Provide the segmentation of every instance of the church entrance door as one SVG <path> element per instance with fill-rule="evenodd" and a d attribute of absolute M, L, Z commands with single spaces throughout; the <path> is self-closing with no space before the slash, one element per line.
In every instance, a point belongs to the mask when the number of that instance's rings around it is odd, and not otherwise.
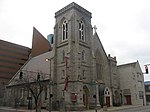
<path fill-rule="evenodd" d="M 110 107 L 110 97 L 108 96 L 106 96 L 106 103 L 107 107 Z"/>
<path fill-rule="evenodd" d="M 127 105 L 131 105 L 131 95 L 127 95 L 125 96 L 126 98 L 126 103 Z"/>
<path fill-rule="evenodd" d="M 106 87 L 104 92 L 105 96 L 105 105 L 106 103 L 107 107 L 110 107 L 112 104 L 112 100 L 111 96 L 112 96 L 110 89 L 107 87 Z"/>

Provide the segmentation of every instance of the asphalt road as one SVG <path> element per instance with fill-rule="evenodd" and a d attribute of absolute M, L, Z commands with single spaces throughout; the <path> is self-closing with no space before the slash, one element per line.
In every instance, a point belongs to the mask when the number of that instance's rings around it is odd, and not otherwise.
<path fill-rule="evenodd" d="M 115 112 L 150 112 L 150 106 L 142 106 L 138 107 L 134 108 L 136 107 L 132 108 L 130 108 L 118 110 L 115 110 Z"/>

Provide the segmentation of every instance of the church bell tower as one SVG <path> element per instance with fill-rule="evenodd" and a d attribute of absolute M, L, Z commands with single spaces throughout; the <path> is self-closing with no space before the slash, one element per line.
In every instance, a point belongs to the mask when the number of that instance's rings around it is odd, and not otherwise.
<path fill-rule="evenodd" d="M 55 13 L 56 23 L 54 29 L 54 33 L 55 43 L 53 48 L 54 50 L 55 60 L 54 81 L 56 84 L 55 90 L 56 94 L 54 92 L 55 96 L 54 95 L 55 99 L 56 100 L 62 103 L 63 107 L 62 108 L 73 110 L 77 110 L 82 109 L 89 108 L 90 103 L 91 99 L 90 94 L 89 96 L 91 90 L 89 85 L 92 77 L 92 73 L 91 66 L 92 60 L 91 39 L 93 35 L 93 33 L 91 23 L 91 13 L 77 4 L 73 2 Z"/>

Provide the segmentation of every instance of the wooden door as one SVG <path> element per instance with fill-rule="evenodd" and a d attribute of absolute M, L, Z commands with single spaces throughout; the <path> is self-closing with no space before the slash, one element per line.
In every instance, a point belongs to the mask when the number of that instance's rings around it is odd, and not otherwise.
<path fill-rule="evenodd" d="M 110 107 L 110 96 L 106 96 L 106 103 L 107 107 Z"/>
<path fill-rule="evenodd" d="M 126 98 L 126 103 L 127 105 L 131 105 L 131 95 L 127 95 Z"/>

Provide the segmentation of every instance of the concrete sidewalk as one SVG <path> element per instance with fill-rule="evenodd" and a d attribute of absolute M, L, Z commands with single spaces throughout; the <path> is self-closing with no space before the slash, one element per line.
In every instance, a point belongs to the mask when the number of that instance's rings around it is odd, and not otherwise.
<path fill-rule="evenodd" d="M 110 112 L 115 112 L 115 110 L 120 110 L 130 108 L 135 108 L 140 106 L 142 105 L 135 105 L 137 106 L 129 105 L 123 105 L 125 106 L 113 107 L 108 107 L 107 110 L 101 109 L 97 110 L 97 112 L 107 112 L 105 111 Z M 35 112 L 35 110 L 20 109 L 19 108 L 17 109 L 15 109 L 11 107 L 0 107 L 0 112 L 2 112 L 2 110 L 14 111 L 19 112 Z M 53 112 L 96 112 L 96 110 L 86 110 L 84 111 L 50 111 Z M 41 112 L 49 112 L 49 111 L 42 109 L 41 108 Z"/>
<path fill-rule="evenodd" d="M 109 112 L 115 112 L 117 110 L 129 109 L 130 108 L 142 107 L 142 105 L 124 105 L 122 106 L 114 107 L 110 107 L 106 110 Z M 102 110 L 102 112 L 103 112 L 103 111 Z"/>

